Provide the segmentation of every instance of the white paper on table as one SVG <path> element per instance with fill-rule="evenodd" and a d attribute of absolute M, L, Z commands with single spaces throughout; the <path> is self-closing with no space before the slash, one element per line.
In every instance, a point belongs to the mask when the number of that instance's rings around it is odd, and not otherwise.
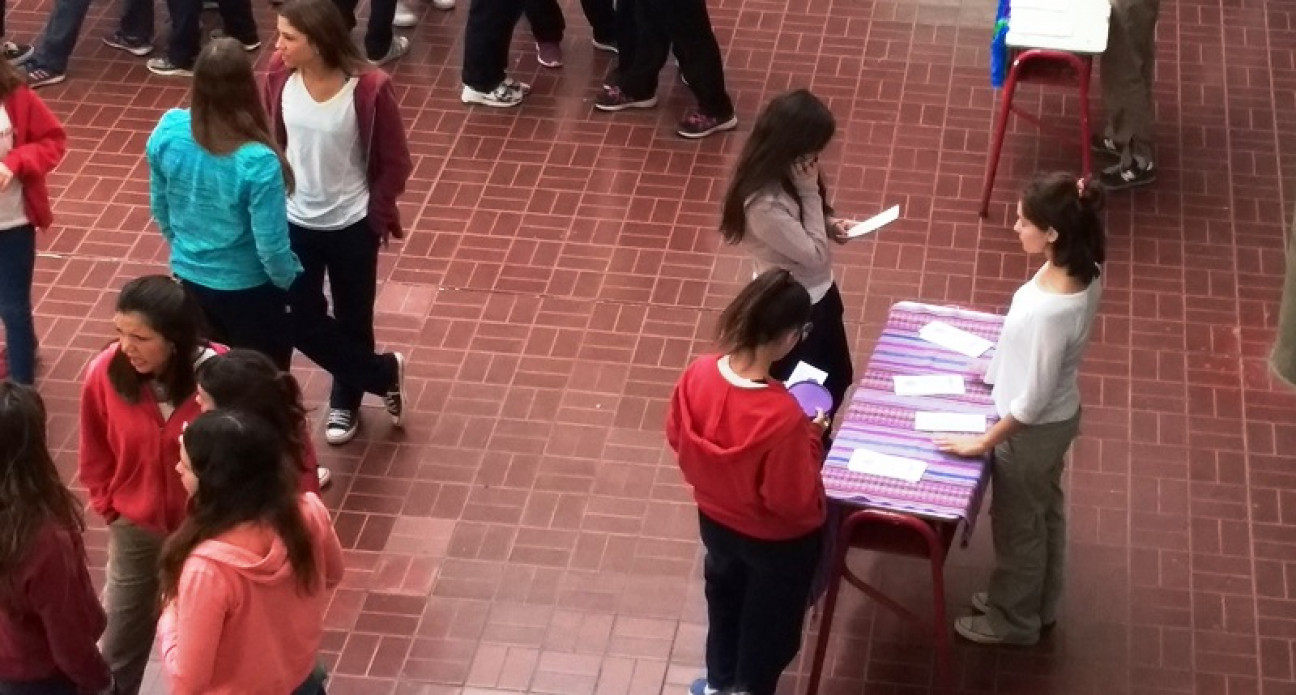
<path fill-rule="evenodd" d="M 828 373 L 804 362 L 800 360 L 785 383 L 789 385 L 806 381 L 814 381 L 822 386 L 826 380 Z"/>
<path fill-rule="evenodd" d="M 906 376 L 897 375 L 893 377 L 894 391 L 897 395 L 906 396 L 954 395 L 961 395 L 966 392 L 964 379 L 963 375 L 951 374 L 938 374 L 936 375 Z"/>
<path fill-rule="evenodd" d="M 914 419 L 914 429 L 920 431 L 951 432 L 982 433 L 986 432 L 986 416 L 979 414 L 935 412 L 916 412 Z"/>
<path fill-rule="evenodd" d="M 855 226 L 848 230 L 846 234 L 848 238 L 854 238 L 868 234 L 898 219 L 900 215 L 900 206 L 896 205 L 866 220 L 858 222 Z"/>
<path fill-rule="evenodd" d="M 994 344 L 980 337 L 941 321 L 934 321 L 919 329 L 919 335 L 922 339 L 972 358 L 979 357 Z"/>
<path fill-rule="evenodd" d="M 918 483 L 924 474 L 927 467 L 927 463 L 917 460 L 883 454 L 860 448 L 853 451 L 847 463 L 848 470 L 853 472 L 901 480 L 911 483 Z"/>

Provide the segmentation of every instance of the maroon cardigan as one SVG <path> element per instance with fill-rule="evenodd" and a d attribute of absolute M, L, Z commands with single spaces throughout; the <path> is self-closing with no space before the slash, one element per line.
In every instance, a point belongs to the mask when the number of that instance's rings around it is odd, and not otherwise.
<path fill-rule="evenodd" d="M 369 194 L 368 219 L 371 227 L 385 245 L 390 237 L 405 238 L 396 201 L 404 191 L 413 168 L 405 131 L 391 79 L 387 72 L 374 68 L 360 73 L 354 95 L 358 128 L 366 159 Z M 287 67 L 276 52 L 271 59 L 268 73 L 262 84 L 262 99 L 269 115 L 276 140 L 281 148 L 287 147 L 287 134 L 282 115 L 282 96 L 285 85 L 294 70 Z"/>

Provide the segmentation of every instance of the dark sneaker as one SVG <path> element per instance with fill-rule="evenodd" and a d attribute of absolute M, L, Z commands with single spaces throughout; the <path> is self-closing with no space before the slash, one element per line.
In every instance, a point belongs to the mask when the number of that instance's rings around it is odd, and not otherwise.
<path fill-rule="evenodd" d="M 644 99 L 637 99 L 625 93 L 618 86 L 605 86 L 603 93 L 597 98 L 594 105 L 596 109 L 608 112 L 615 112 L 632 108 L 647 109 L 655 107 L 659 101 L 655 95 Z"/>
<path fill-rule="evenodd" d="M 693 139 L 703 138 L 717 132 L 732 130 L 737 127 L 738 121 L 736 115 L 732 115 L 725 120 L 704 114 L 699 111 L 695 111 L 688 114 L 678 125 L 677 132 L 682 137 Z"/>
<path fill-rule="evenodd" d="M 16 67 L 24 64 L 31 58 L 34 53 L 34 49 L 32 45 L 24 44 L 19 44 L 9 41 L 0 42 L 0 48 L 3 52 L 4 57 L 11 65 Z"/>
<path fill-rule="evenodd" d="M 357 435 L 359 424 L 358 411 L 347 409 L 336 408 L 329 410 L 325 431 L 326 442 L 331 445 L 341 445 L 350 441 Z"/>
<path fill-rule="evenodd" d="M 1156 179 L 1156 172 L 1153 163 L 1149 162 L 1141 165 L 1136 159 L 1133 164 L 1127 167 L 1117 164 L 1103 170 L 1098 178 L 1105 188 L 1110 191 L 1117 191 L 1152 184 Z"/>
<path fill-rule="evenodd" d="M 394 352 L 389 354 L 394 361 L 396 376 L 395 381 L 388 392 L 383 398 L 385 408 L 392 420 L 393 425 L 399 427 L 403 425 L 404 405 L 406 399 L 405 388 L 405 356 L 399 352 Z"/>
<path fill-rule="evenodd" d="M 698 678 L 691 683 L 689 689 L 689 695 L 718 695 L 721 691 L 710 686 L 705 678 Z"/>
<path fill-rule="evenodd" d="M 118 31 L 102 39 L 103 43 L 111 47 L 128 52 L 133 55 L 141 57 L 145 56 L 152 52 L 153 46 L 151 42 L 127 36 Z"/>
<path fill-rule="evenodd" d="M 261 47 L 262 43 L 259 39 L 254 39 L 250 42 L 239 40 L 240 44 L 245 51 L 250 53 L 255 51 Z M 214 29 L 209 33 L 209 38 L 213 40 L 226 37 L 228 35 L 221 29 Z"/>
<path fill-rule="evenodd" d="M 560 43 L 556 42 L 540 42 L 536 43 L 537 59 L 540 65 L 549 68 L 558 68 L 563 66 L 563 51 Z"/>
<path fill-rule="evenodd" d="M 172 63 L 169 58 L 163 57 L 149 59 L 146 64 L 149 71 L 157 75 L 175 77 L 192 77 L 193 73 L 191 68 L 183 68 Z"/>
<path fill-rule="evenodd" d="M 410 48 L 410 41 L 408 37 L 402 36 L 394 36 L 385 55 L 377 59 L 369 59 L 371 64 L 377 66 L 381 66 L 391 62 L 402 57 L 408 53 Z"/>
<path fill-rule="evenodd" d="M 598 50 L 615 54 L 619 52 L 615 41 L 602 41 L 594 37 L 591 41 L 594 48 Z"/>
<path fill-rule="evenodd" d="M 32 68 L 29 66 L 27 73 L 27 85 L 33 89 L 60 83 L 66 80 L 66 75 L 62 73 L 56 73 L 45 68 Z"/>
<path fill-rule="evenodd" d="M 1090 147 L 1093 152 L 1110 156 L 1118 157 L 1122 154 L 1120 148 L 1116 141 L 1101 134 L 1096 134 L 1091 138 Z"/>

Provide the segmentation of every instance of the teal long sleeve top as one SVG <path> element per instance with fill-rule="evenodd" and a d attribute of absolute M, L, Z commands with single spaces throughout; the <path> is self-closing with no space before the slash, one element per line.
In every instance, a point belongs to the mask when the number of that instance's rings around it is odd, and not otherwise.
<path fill-rule="evenodd" d="M 150 209 L 170 248 L 170 267 L 177 277 L 215 290 L 243 290 L 271 283 L 286 290 L 303 268 L 291 248 L 287 223 L 285 182 L 279 159 L 270 148 L 259 143 L 247 143 L 228 155 L 215 155 L 202 148 L 193 137 L 189 109 L 173 109 L 164 114 L 148 140 L 146 149 L 150 170 Z"/>

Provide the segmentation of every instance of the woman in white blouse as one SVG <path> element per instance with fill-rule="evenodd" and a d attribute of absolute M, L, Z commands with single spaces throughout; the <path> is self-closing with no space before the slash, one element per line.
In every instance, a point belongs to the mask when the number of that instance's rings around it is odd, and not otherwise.
<path fill-rule="evenodd" d="M 1066 452 L 1077 433 L 1081 413 L 1077 374 L 1101 296 L 1101 266 L 1105 258 L 1105 235 L 1101 217 L 1102 189 L 1064 172 L 1037 176 L 1022 192 L 1015 229 L 1027 254 L 1044 256 L 1044 265 L 1015 293 L 984 382 L 991 384 L 999 421 L 980 437 L 936 438 L 937 446 L 944 452 L 973 457 L 995 450 L 991 512 L 996 563 L 987 592 L 973 594 L 972 604 L 979 614 L 957 619 L 955 626 L 957 634 L 975 643 L 1029 645 L 1038 642 L 1041 631 L 1055 624 L 1062 589 L 1065 546 L 1065 503 L 1061 482 Z"/>

